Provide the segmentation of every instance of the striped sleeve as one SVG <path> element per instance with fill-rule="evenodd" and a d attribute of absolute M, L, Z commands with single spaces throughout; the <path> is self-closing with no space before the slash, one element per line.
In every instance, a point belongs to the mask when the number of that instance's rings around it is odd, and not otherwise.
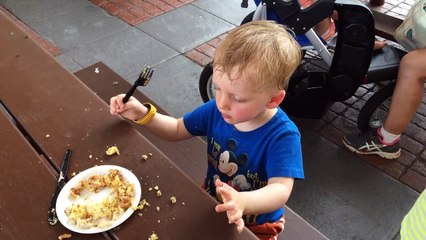
<path fill-rule="evenodd" d="M 400 232 L 401 240 L 425 240 L 426 238 L 426 188 L 416 201 L 414 205 L 408 213 L 404 218 L 401 224 L 401 230 Z"/>

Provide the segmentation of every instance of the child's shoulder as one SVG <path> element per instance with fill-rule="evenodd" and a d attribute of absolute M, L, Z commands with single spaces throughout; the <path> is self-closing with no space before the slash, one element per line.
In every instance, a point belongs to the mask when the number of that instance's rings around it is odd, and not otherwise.
<path fill-rule="evenodd" d="M 275 136 L 291 136 L 300 137 L 300 132 L 297 126 L 283 110 L 279 109 L 271 122 L 270 126 L 277 135 Z"/>

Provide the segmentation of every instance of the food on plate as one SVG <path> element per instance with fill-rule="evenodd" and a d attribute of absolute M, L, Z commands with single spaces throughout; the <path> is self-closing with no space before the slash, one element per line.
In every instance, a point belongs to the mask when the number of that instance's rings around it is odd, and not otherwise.
<path fill-rule="evenodd" d="M 111 146 L 113 147 L 109 147 L 106 151 L 106 153 L 109 157 L 110 156 L 115 154 L 120 155 L 120 154 L 119 150 L 117 146 Z"/>
<path fill-rule="evenodd" d="M 82 199 L 85 201 L 83 202 L 74 201 L 69 207 L 65 208 L 65 213 L 68 218 L 69 223 L 83 229 L 88 229 L 94 227 L 104 228 L 109 226 L 117 219 L 122 216 L 125 211 L 132 206 L 132 200 L 135 194 L 134 185 L 125 180 L 119 170 L 115 169 L 110 169 L 107 174 L 103 174 L 93 175 L 86 179 L 80 181 L 76 186 L 71 188 L 69 194 L 70 199 L 77 200 Z M 102 191 L 110 191 L 103 199 L 95 201 L 89 197 Z"/>
<path fill-rule="evenodd" d="M 134 205 L 133 210 L 142 210 L 145 206 L 149 207 L 151 205 L 145 200 L 147 199 L 142 199 L 139 203 L 137 207 L 135 207 Z"/>

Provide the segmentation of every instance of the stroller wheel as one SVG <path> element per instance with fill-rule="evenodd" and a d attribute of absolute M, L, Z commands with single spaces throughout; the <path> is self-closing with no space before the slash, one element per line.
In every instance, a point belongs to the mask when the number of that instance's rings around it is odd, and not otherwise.
<path fill-rule="evenodd" d="M 360 131 L 365 132 L 369 130 L 369 129 L 373 129 L 378 128 L 382 126 L 387 115 L 390 105 L 391 97 L 396 84 L 395 81 L 392 81 L 369 98 L 361 110 L 358 119 L 357 124 Z"/>
<path fill-rule="evenodd" d="M 254 11 L 250 13 L 242 20 L 242 21 L 240 25 L 243 25 L 244 24 L 252 21 L 254 15 Z"/>
<path fill-rule="evenodd" d="M 199 89 L 201 97 L 204 102 L 208 102 L 210 100 L 215 98 L 214 88 L 212 82 L 212 77 L 213 71 L 211 62 L 205 66 L 200 76 L 199 83 Z"/>

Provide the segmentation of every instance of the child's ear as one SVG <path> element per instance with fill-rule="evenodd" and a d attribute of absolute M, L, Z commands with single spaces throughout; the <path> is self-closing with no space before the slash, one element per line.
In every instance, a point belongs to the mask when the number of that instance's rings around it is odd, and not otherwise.
<path fill-rule="evenodd" d="M 277 92 L 276 93 L 276 94 L 272 96 L 272 97 L 268 103 L 267 102 L 267 107 L 271 109 L 274 108 L 278 107 L 284 99 L 284 98 L 286 94 L 285 90 L 281 90 Z"/>

